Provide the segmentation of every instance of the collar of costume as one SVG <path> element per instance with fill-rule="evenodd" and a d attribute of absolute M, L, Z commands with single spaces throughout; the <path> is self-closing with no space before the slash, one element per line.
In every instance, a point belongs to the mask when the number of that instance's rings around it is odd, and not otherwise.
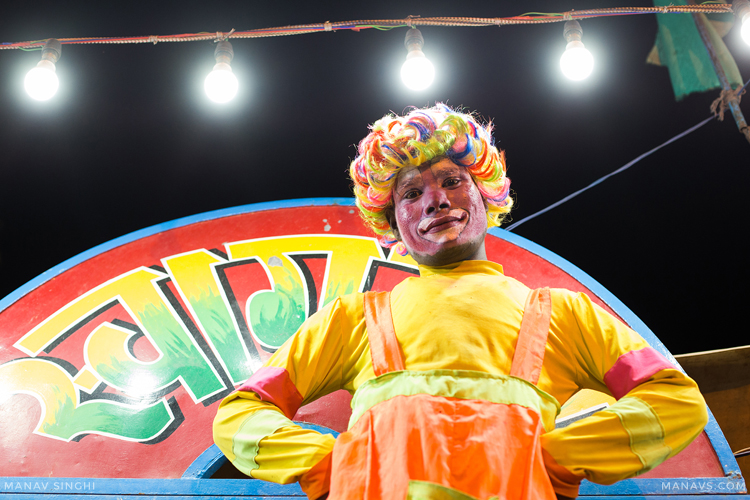
<path fill-rule="evenodd" d="M 503 269 L 502 265 L 491 261 L 483 260 L 467 260 L 441 266 L 427 266 L 419 265 L 420 277 L 426 277 L 434 275 L 444 275 L 448 274 L 455 275 L 483 274 L 494 275 L 504 275 Z"/>

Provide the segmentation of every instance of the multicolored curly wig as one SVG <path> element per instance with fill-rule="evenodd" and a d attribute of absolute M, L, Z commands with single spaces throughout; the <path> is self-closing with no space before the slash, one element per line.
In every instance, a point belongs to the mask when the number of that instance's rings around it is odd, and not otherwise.
<path fill-rule="evenodd" d="M 403 117 L 388 115 L 373 124 L 370 132 L 359 144 L 358 155 L 350 164 L 350 176 L 353 181 L 356 203 L 365 222 L 377 235 L 382 246 L 395 248 L 402 256 L 406 254 L 406 248 L 397 241 L 387 219 L 388 211 L 393 208 L 392 189 L 400 169 L 407 166 L 416 166 L 442 158 L 447 158 L 458 165 L 466 167 L 489 206 L 487 217 L 489 227 L 499 226 L 505 216 L 511 209 L 513 201 L 509 195 L 510 179 L 506 177 L 505 154 L 494 146 L 491 124 L 481 125 L 473 116 L 456 111 L 443 104 L 437 104 L 434 108 L 415 109 Z"/>

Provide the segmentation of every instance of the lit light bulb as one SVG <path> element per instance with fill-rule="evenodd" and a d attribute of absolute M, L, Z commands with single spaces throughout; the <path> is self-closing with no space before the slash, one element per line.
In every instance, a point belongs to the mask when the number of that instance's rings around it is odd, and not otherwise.
<path fill-rule="evenodd" d="M 734 0 L 732 7 L 734 13 L 738 19 L 740 19 L 742 24 L 740 33 L 743 40 L 750 46 L 750 2 L 747 0 Z"/>
<path fill-rule="evenodd" d="M 576 21 L 566 21 L 564 29 L 564 36 L 568 43 L 560 61 L 561 70 L 566 77 L 572 80 L 582 80 L 588 77 L 593 72 L 594 60 L 592 54 L 586 49 L 581 41 L 582 31 L 580 24 Z"/>
<path fill-rule="evenodd" d="M 59 80 L 56 74 L 55 62 L 60 59 L 61 51 L 61 45 L 59 41 L 55 39 L 50 39 L 45 43 L 42 53 L 42 60 L 26 74 L 24 81 L 24 86 L 27 93 L 35 100 L 44 101 L 48 100 L 55 95 L 59 87 Z"/>
<path fill-rule="evenodd" d="M 582 80 L 588 77 L 593 72 L 594 60 L 592 54 L 585 48 L 581 42 L 574 41 L 567 44 L 566 50 L 562 56 L 560 62 L 562 72 L 568 78 L 572 80 Z"/>
<path fill-rule="evenodd" d="M 421 90 L 425 89 L 431 85 L 434 79 L 435 73 L 434 67 L 421 50 L 424 44 L 424 40 L 421 33 L 418 29 L 412 28 L 407 32 L 405 39 L 405 45 L 408 51 L 406 60 L 402 66 L 401 71 L 401 76 L 402 80 L 406 86 L 413 90 Z"/>
<path fill-rule="evenodd" d="M 237 78 L 233 73 L 229 64 L 225 63 L 217 63 L 214 67 L 212 72 L 206 77 L 204 84 L 205 91 L 211 100 L 218 103 L 226 103 L 235 97 L 237 93 L 239 84 Z"/>
<path fill-rule="evenodd" d="M 217 62 L 214 66 L 212 72 L 205 78 L 204 87 L 206 93 L 211 100 L 218 103 L 225 103 L 231 100 L 236 96 L 239 86 L 238 81 L 231 68 L 230 63 L 233 58 L 233 50 L 231 44 L 227 41 L 222 41 L 217 44 L 214 55 Z"/>
<path fill-rule="evenodd" d="M 24 86 L 27 93 L 35 100 L 44 101 L 49 99 L 55 95 L 59 87 L 59 80 L 55 72 L 55 65 L 47 61 L 41 61 L 38 65 L 27 73 L 24 82 Z"/>

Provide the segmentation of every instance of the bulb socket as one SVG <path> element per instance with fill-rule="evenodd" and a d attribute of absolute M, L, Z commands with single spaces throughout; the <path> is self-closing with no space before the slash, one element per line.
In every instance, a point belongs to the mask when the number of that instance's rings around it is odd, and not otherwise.
<path fill-rule="evenodd" d="M 214 56 L 217 63 L 224 63 L 229 64 L 232 60 L 234 55 L 232 46 L 230 42 L 225 40 L 217 43 L 214 53 Z"/>
<path fill-rule="evenodd" d="M 61 51 L 62 49 L 61 42 L 56 39 L 52 38 L 47 40 L 42 50 L 42 61 L 48 61 L 53 64 L 57 62 L 61 56 Z"/>
<path fill-rule="evenodd" d="M 571 20 L 566 22 L 564 26 L 564 37 L 567 42 L 578 41 L 580 42 L 582 38 L 582 30 L 581 26 L 579 22 L 575 20 Z"/>
<path fill-rule="evenodd" d="M 407 31 L 405 38 L 405 46 L 408 52 L 410 53 L 414 51 L 421 51 L 424 44 L 424 39 L 420 31 L 416 28 L 412 28 Z"/>

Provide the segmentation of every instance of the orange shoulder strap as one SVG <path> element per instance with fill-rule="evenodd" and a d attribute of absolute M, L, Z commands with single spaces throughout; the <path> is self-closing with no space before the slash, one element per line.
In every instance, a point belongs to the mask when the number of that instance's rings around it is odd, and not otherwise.
<path fill-rule="evenodd" d="M 551 313 L 551 300 L 549 288 L 543 288 L 530 291 L 525 307 L 511 368 L 510 375 L 523 379 L 534 384 L 538 381 L 544 359 L 545 350 L 550 323 Z"/>
<path fill-rule="evenodd" d="M 399 371 L 404 370 L 404 363 L 403 354 L 397 340 L 393 324 L 391 313 L 389 292 L 365 292 L 364 297 L 364 309 L 367 331 L 374 371 L 376 376 L 393 371 Z"/>

